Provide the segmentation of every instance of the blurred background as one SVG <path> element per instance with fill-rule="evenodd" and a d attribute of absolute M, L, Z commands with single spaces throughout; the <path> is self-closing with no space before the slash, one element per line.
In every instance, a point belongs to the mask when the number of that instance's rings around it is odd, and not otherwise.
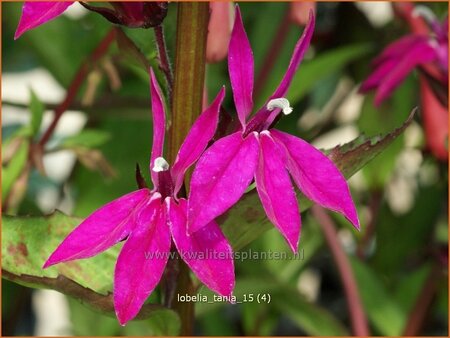
<path fill-rule="evenodd" d="M 52 121 L 54 108 L 64 99 L 65 92 L 78 67 L 112 26 L 105 19 L 75 4 L 60 17 L 13 40 L 21 10 L 21 3 L 2 3 L 2 205 L 4 214 L 41 216 L 56 210 L 82 218 L 107 202 L 136 188 L 135 163 L 147 169 L 152 137 L 148 78 L 145 72 L 113 45 L 107 55 L 91 69 L 86 82 L 75 101 L 63 115 L 43 154 L 33 155 L 34 166 L 29 166 L 27 139 L 39 138 Z M 386 150 L 349 180 L 363 229 L 358 234 L 342 217 L 331 215 L 338 228 L 338 239 L 349 256 L 372 335 L 401 335 L 412 321 L 417 323 L 416 335 L 448 336 L 448 163 L 435 158 L 426 145 L 420 112 L 405 132 Z M 412 73 L 381 108 L 374 107 L 372 94 L 360 95 L 357 87 L 371 72 L 370 62 L 387 44 L 409 33 L 408 25 L 395 15 L 392 4 L 386 2 L 326 3 L 316 5 L 317 22 L 312 44 L 300 68 L 301 79 L 292 86 L 290 100 L 295 112 L 280 121 L 279 128 L 301 137 L 324 150 L 348 142 L 363 134 L 372 137 L 392 131 L 404 122 L 413 108 L 420 105 L 418 73 Z M 196 305 L 195 334 L 203 335 L 351 335 L 349 313 L 338 271 L 317 222 L 307 210 L 302 215 L 303 224 L 300 245 L 303 258 L 299 260 L 254 260 L 236 261 L 236 294 L 271 294 L 270 304 L 247 303 L 236 305 L 221 303 Z M 132 322 L 122 328 L 113 316 L 100 313 L 57 291 L 30 288 L 2 279 L 2 335 L 136 335 L 177 334 L 176 325 L 164 317 Z M 302 30 L 301 20 L 293 20 L 293 7 L 286 3 L 240 3 L 244 22 L 254 52 L 256 77 L 256 105 L 261 104 L 283 75 L 295 44 Z M 224 83 L 230 93 L 226 59 L 207 65 L 207 91 L 211 99 Z M 289 252 L 288 247 L 275 229 L 270 229 L 243 250 Z M 152 30 L 122 28 L 126 35 L 138 45 L 149 59 L 157 57 Z M 164 24 L 170 57 L 174 56 L 177 3 L 171 3 Z M 448 11 L 447 3 L 423 3 L 442 19 Z M 32 112 L 42 110 L 42 124 L 33 125 Z M 2 256 L 15 254 L 7 249 L 7 238 L 2 238 Z M 229 93 L 223 106 L 231 110 L 233 103 Z"/>

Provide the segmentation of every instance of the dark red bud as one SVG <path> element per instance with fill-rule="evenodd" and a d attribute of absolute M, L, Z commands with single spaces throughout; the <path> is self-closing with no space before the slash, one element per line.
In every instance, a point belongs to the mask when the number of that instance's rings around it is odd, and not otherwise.
<path fill-rule="evenodd" d="M 86 8 L 100 14 L 112 23 L 122 25 L 131 28 L 148 28 L 160 25 L 166 16 L 168 9 L 168 2 L 110 2 L 112 8 L 93 6 L 83 2 L 79 2 Z"/>

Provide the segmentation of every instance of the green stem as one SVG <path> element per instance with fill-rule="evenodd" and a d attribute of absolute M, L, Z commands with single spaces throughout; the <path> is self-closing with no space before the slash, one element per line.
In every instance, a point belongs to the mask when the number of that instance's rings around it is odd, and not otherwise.
<path fill-rule="evenodd" d="M 169 163 L 174 163 L 178 150 L 196 118 L 198 117 L 201 111 L 205 71 L 206 40 L 209 15 L 209 4 L 205 2 L 180 2 L 178 6 L 175 69 L 172 105 L 171 125 L 168 133 L 169 135 L 167 152 Z M 192 302 L 178 302 L 177 294 L 183 295 L 187 294 L 192 295 L 195 291 L 189 273 L 189 269 L 183 261 L 177 259 L 178 267 L 178 274 L 176 290 L 174 297 L 173 308 L 179 314 L 181 321 L 181 335 L 193 335 L 194 307 Z"/>
<path fill-rule="evenodd" d="M 169 159 L 172 164 L 179 148 L 187 134 L 194 121 L 201 112 L 205 69 L 205 64 L 207 28 L 209 15 L 209 3 L 179 2 L 178 7 L 177 32 L 176 45 L 175 68 L 172 108 L 172 124 L 169 133 L 170 134 L 168 149 Z"/>

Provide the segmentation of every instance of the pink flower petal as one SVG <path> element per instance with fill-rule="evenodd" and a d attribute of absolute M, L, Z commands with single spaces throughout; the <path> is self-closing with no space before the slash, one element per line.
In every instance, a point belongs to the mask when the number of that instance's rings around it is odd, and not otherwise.
<path fill-rule="evenodd" d="M 390 59 L 387 59 L 376 68 L 373 72 L 361 85 L 359 89 L 360 93 L 364 93 L 376 88 L 382 83 L 387 75 L 391 73 L 394 68 L 398 65 L 401 60 L 399 59 L 394 58 Z"/>
<path fill-rule="evenodd" d="M 384 79 L 380 86 L 378 88 L 375 98 L 375 104 L 378 105 L 392 94 L 393 91 L 415 67 L 421 64 L 433 61 L 436 57 L 436 51 L 430 46 L 428 42 L 423 43 L 417 44 L 404 55 L 402 60 L 397 65 Z"/>
<path fill-rule="evenodd" d="M 22 11 L 22 15 L 15 34 L 14 39 L 18 38 L 25 32 L 49 21 L 62 14 L 73 2 L 73 1 L 64 2 L 58 1 L 40 2 L 26 1 L 23 6 Z"/>
<path fill-rule="evenodd" d="M 128 194 L 117 199 L 107 204 L 94 212 L 69 234 L 48 259 L 44 264 L 43 268 L 62 262 L 94 256 L 112 246 L 126 237 L 133 229 L 136 225 L 136 221 L 135 216 L 150 198 L 151 194 L 148 189 L 141 189 Z"/>
<path fill-rule="evenodd" d="M 170 235 L 170 231 L 166 223 L 165 208 L 161 200 L 158 198 L 153 200 L 143 209 L 138 218 L 138 224 L 132 232 L 123 247 L 119 255 L 115 269 L 114 284 L 114 304 L 117 317 L 122 326 L 127 322 L 135 317 L 148 297 L 158 284 L 164 271 L 169 255 L 171 242 Z"/>
<path fill-rule="evenodd" d="M 151 155 L 150 166 L 150 170 L 152 181 L 155 187 L 158 186 L 158 173 L 153 171 L 154 161 L 157 158 L 162 156 L 163 152 L 164 139 L 165 131 L 165 114 L 164 105 L 162 97 L 161 90 L 159 86 L 154 73 L 152 69 L 150 69 L 151 84 L 150 88 L 151 94 L 152 114 L 153 122 L 153 141 Z"/>
<path fill-rule="evenodd" d="M 209 142 L 213 137 L 216 131 L 219 117 L 220 108 L 225 95 L 225 88 L 223 87 L 210 107 L 205 110 L 194 123 L 190 130 L 179 151 L 171 172 L 175 183 L 174 194 L 176 196 L 183 183 L 184 174 L 189 167 L 199 158 L 206 148 Z"/>
<path fill-rule="evenodd" d="M 379 65 L 388 59 L 403 57 L 406 51 L 410 50 L 412 47 L 418 43 L 422 43 L 427 40 L 427 36 L 411 35 L 407 35 L 393 42 L 386 47 L 379 56 L 378 56 L 371 62 L 375 67 Z"/>
<path fill-rule="evenodd" d="M 253 101 L 252 97 L 254 80 L 254 66 L 253 53 L 246 33 L 244 28 L 240 11 L 238 6 L 236 6 L 236 13 L 234 25 L 230 41 L 228 53 L 228 65 L 231 84 L 235 104 L 239 119 L 244 129 L 245 127 L 246 119 L 252 110 L 253 108 Z"/>
<path fill-rule="evenodd" d="M 263 206 L 269 219 L 278 229 L 285 238 L 291 248 L 295 253 L 298 249 L 298 245 L 301 225 L 300 213 L 298 207 L 296 195 L 286 168 L 286 162 L 280 148 L 269 135 L 266 131 L 260 134 L 260 153 L 259 164 L 255 176 L 257 190 Z"/>
<path fill-rule="evenodd" d="M 217 224 L 214 222 L 210 222 L 201 229 L 191 235 L 187 235 L 187 203 L 185 199 L 180 199 L 178 205 L 173 199 L 167 198 L 166 203 L 168 204 L 169 224 L 174 242 L 180 255 L 190 268 L 196 275 L 202 283 L 215 292 L 223 296 L 231 296 L 235 283 L 233 252 L 230 245 Z"/>
<path fill-rule="evenodd" d="M 239 200 L 252 180 L 256 167 L 258 159 L 259 148 L 257 139 L 254 134 L 248 135 L 244 140 L 240 131 L 216 141 L 210 148 L 208 148 L 199 160 L 193 173 L 190 185 L 189 209 L 188 220 L 189 218 L 188 228 L 190 233 L 197 231 L 223 213 Z"/>
<path fill-rule="evenodd" d="M 283 78 L 278 87 L 275 91 L 253 117 L 249 123 L 249 126 L 253 124 L 259 124 L 263 123 L 263 129 L 267 129 L 279 114 L 281 109 L 277 108 L 272 111 L 267 110 L 267 106 L 268 102 L 273 99 L 285 97 L 288 91 L 289 87 L 296 72 L 310 43 L 314 30 L 315 22 L 315 18 L 312 10 L 310 10 L 309 17 L 309 21 L 296 45 L 287 70 Z"/>
<path fill-rule="evenodd" d="M 336 167 L 332 161 L 317 149 L 303 140 L 288 134 L 275 130 L 271 130 L 271 135 L 277 143 L 285 146 L 287 157 L 287 167 L 301 191 L 310 199 L 324 207 L 338 212 L 342 214 L 359 230 L 359 222 L 355 206 L 352 200 L 348 185 L 344 177 Z"/>
<path fill-rule="evenodd" d="M 311 39 L 314 31 L 315 23 L 315 19 L 312 9 L 309 15 L 309 21 L 304 30 L 302 35 L 298 41 L 296 45 L 287 70 L 283 78 L 278 87 L 268 101 L 275 98 L 285 97 L 290 85 L 293 78 L 302 60 L 304 55 L 310 44 Z"/>

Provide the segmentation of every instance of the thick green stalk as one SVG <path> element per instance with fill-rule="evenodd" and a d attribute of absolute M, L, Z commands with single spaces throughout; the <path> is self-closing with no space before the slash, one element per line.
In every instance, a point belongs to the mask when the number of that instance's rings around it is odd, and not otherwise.
<path fill-rule="evenodd" d="M 175 158 L 181 144 L 188 132 L 194 121 L 201 112 L 202 104 L 205 69 L 206 42 L 209 13 L 209 8 L 208 3 L 188 2 L 180 2 L 178 5 L 178 12 L 174 83 L 173 94 L 171 127 L 169 133 L 168 155 L 171 164 Z"/>
<path fill-rule="evenodd" d="M 201 112 L 203 93 L 205 69 L 206 42 L 209 13 L 209 4 L 196 2 L 179 2 L 178 7 L 177 32 L 176 43 L 175 70 L 173 93 L 171 125 L 169 131 L 169 135 L 167 152 L 169 163 L 173 163 L 183 141 L 195 120 Z M 182 322 L 181 335 L 193 335 L 194 305 L 190 302 L 177 302 L 177 295 L 193 294 L 195 290 L 189 275 L 189 270 L 184 262 L 176 260 L 179 265 L 176 289 L 172 306 L 178 313 Z"/>

